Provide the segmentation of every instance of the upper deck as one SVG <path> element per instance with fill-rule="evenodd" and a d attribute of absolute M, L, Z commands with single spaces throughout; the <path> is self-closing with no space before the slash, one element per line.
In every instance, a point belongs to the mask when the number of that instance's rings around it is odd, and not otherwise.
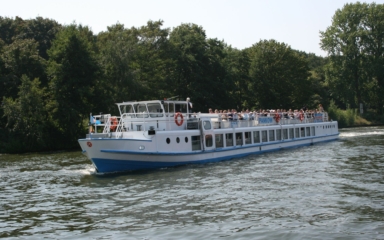
<path fill-rule="evenodd" d="M 101 133 L 111 133 L 151 131 L 166 131 L 187 130 L 198 129 L 200 120 L 210 121 L 214 129 L 236 128 L 275 125 L 299 124 L 303 123 L 324 122 L 328 121 L 328 117 L 326 112 L 314 114 L 303 114 L 297 118 L 287 118 L 281 113 L 270 113 L 266 116 L 260 114 L 256 114 L 250 117 L 246 120 L 241 120 L 234 116 L 230 116 L 222 114 L 196 113 L 189 112 L 188 101 L 158 100 L 151 101 L 129 102 L 117 103 L 120 112 L 120 116 L 111 116 L 110 114 L 102 115 L 97 115 L 91 116 L 91 126 L 90 132 Z"/>

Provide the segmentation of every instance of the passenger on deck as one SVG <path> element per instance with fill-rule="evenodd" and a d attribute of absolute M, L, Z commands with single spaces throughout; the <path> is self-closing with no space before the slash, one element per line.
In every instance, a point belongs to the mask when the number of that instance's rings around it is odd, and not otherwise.
<path fill-rule="evenodd" d="M 239 117 L 236 110 L 234 109 L 232 109 L 232 115 L 233 115 L 232 119 L 233 121 L 237 121 L 239 118 Z"/>
<path fill-rule="evenodd" d="M 228 119 L 227 110 L 224 110 L 221 116 L 222 119 L 226 121 Z"/>
<path fill-rule="evenodd" d="M 228 120 L 231 121 L 233 120 L 233 113 L 229 108 L 228 111 L 228 115 L 227 113 L 228 117 Z"/>
<path fill-rule="evenodd" d="M 324 112 L 324 108 L 323 108 L 322 104 L 319 104 L 319 112 Z"/>
<path fill-rule="evenodd" d="M 190 118 L 191 116 L 193 105 L 190 101 L 190 99 L 188 96 L 186 100 L 187 102 L 187 107 L 189 115 Z"/>

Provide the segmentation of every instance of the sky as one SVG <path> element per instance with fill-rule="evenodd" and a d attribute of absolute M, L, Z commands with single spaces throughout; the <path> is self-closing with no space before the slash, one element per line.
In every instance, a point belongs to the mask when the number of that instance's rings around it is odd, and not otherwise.
<path fill-rule="evenodd" d="M 346 3 L 353 3 L 357 1 L 331 0 L 191 0 L 92 0 L 67 0 L 63 1 L 51 0 L 0 0 L 0 16 L 12 18 L 19 17 L 26 20 L 40 17 L 52 19 L 63 25 L 68 25 L 72 23 L 81 24 L 90 27 L 94 34 L 107 30 L 107 26 L 111 26 L 117 23 L 123 24 L 127 28 L 145 26 L 149 20 L 155 21 L 163 19 L 163 28 L 172 29 L 182 24 L 191 23 L 201 26 L 205 31 L 207 38 L 216 38 L 235 48 L 240 49 L 248 48 L 260 41 L 273 39 L 279 42 L 287 44 L 293 49 L 315 54 L 319 56 L 327 56 L 326 52 L 322 51 L 320 47 L 320 31 L 325 31 L 332 23 L 332 17 L 338 9 L 342 9 Z M 383 4 L 384 0 L 374 1 L 378 4 Z"/>

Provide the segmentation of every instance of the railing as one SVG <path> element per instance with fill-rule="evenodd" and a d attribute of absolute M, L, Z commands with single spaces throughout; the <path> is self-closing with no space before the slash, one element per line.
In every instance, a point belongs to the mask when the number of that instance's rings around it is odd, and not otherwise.
<path fill-rule="evenodd" d="M 197 122 L 200 119 L 211 120 L 214 129 L 236 128 L 273 125 L 280 125 L 295 124 L 319 122 L 324 122 L 328 121 L 328 114 L 324 112 L 322 113 L 313 115 L 311 114 L 303 114 L 301 118 L 291 118 L 279 117 L 275 117 L 280 113 L 269 113 L 269 116 L 257 116 L 254 118 L 249 118 L 246 120 L 230 120 L 222 118 L 222 114 L 197 114 L 191 117 L 185 116 L 183 114 L 183 124 L 179 126 L 176 125 L 174 117 L 148 118 L 149 117 L 141 118 L 130 118 L 128 114 L 121 117 L 116 117 L 109 114 L 105 115 L 97 115 L 91 116 L 92 121 L 90 129 L 92 128 L 93 132 L 90 130 L 90 133 L 97 133 L 97 128 L 102 128 L 102 134 L 108 134 L 114 132 L 114 135 L 124 132 L 141 131 L 146 131 L 152 128 L 155 130 L 182 130 L 189 129 L 187 126 L 188 119 L 196 119 Z"/>

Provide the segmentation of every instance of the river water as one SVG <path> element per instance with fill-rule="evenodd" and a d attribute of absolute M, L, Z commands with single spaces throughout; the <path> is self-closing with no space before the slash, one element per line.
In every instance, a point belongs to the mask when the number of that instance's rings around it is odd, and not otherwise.
<path fill-rule="evenodd" d="M 340 140 L 243 158 L 213 164 L 193 165 L 155 171 L 108 175 L 95 174 L 91 164 L 79 151 L 47 154 L 0 155 L 0 238 L 15 239 L 218 239 L 384 239 L 384 127 L 365 127 L 361 128 L 340 129 Z"/>

